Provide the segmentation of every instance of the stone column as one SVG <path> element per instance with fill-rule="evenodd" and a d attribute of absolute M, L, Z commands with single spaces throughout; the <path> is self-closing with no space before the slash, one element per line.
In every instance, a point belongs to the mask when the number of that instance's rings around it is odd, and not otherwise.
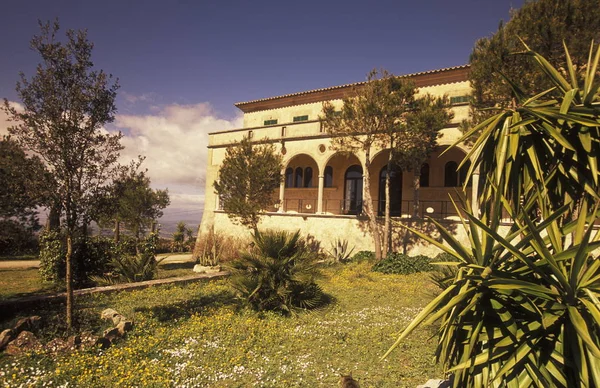
<path fill-rule="evenodd" d="M 322 214 L 323 212 L 323 204 L 324 184 L 324 176 L 321 172 L 318 177 L 318 189 L 317 210 L 317 214 Z"/>
<path fill-rule="evenodd" d="M 285 170 L 282 175 L 284 179 L 282 180 L 280 184 L 279 197 L 279 208 L 277 212 L 280 213 L 284 213 L 284 209 L 285 191 Z"/>

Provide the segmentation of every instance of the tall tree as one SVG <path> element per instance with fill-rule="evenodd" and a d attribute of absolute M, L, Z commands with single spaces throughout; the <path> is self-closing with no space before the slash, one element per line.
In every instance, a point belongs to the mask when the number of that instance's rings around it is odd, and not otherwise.
<path fill-rule="evenodd" d="M 144 157 L 137 161 L 133 161 L 129 166 L 123 167 L 111 185 L 107 187 L 106 193 L 101 199 L 100 214 L 95 218 L 102 223 L 114 222 L 115 228 L 115 241 L 119 241 L 120 226 L 122 222 L 133 234 L 138 244 L 141 235 L 147 231 L 155 221 L 163 215 L 163 211 L 170 203 L 168 189 L 151 189 L 151 180 L 146 174 L 147 170 L 140 169 Z"/>
<path fill-rule="evenodd" d="M 44 160 L 55 182 L 54 196 L 64 210 L 66 237 L 66 281 L 67 297 L 66 318 L 68 329 L 72 328 L 73 299 L 72 268 L 73 238 L 79 226 L 88 222 L 95 196 L 101 186 L 105 184 L 115 171 L 116 162 L 122 147 L 119 142 L 121 134 L 110 134 L 102 130 L 103 125 L 112 121 L 116 112 L 115 99 L 118 86 L 105 72 L 94 70 L 91 56 L 93 45 L 87 38 L 86 31 L 67 30 L 65 43 L 60 41 L 56 37 L 60 25 L 56 22 L 40 23 L 41 34 L 33 37 L 30 47 L 41 55 L 42 61 L 37 67 L 36 74 L 29 80 L 22 73 L 16 89 L 25 109 L 18 112 L 5 98 L 4 109 L 17 124 L 8 130 L 26 148 L 34 152 Z"/>
<path fill-rule="evenodd" d="M 225 158 L 219 172 L 219 180 L 214 182 L 214 188 L 219 197 L 222 207 L 233 221 L 253 229 L 256 234 L 261 213 L 270 206 L 274 205 L 276 201 L 271 194 L 280 186 L 281 181 L 282 159 L 280 155 L 276 155 L 272 145 L 254 145 L 245 137 L 240 143 L 227 148 Z"/>
<path fill-rule="evenodd" d="M 323 115 L 322 120 L 327 131 L 331 136 L 332 148 L 342 151 L 362 154 L 364 158 L 363 178 L 364 182 L 364 196 L 363 207 L 368 220 L 369 228 L 374 240 L 376 260 L 380 260 L 382 256 L 381 237 L 380 229 L 375 216 L 375 212 L 370 191 L 370 171 L 373 149 L 391 129 L 399 119 L 403 108 L 398 105 L 400 94 L 396 95 L 392 92 L 399 86 L 395 81 L 394 77 L 385 71 L 380 74 L 376 71 L 370 71 L 366 83 L 355 88 L 349 97 L 344 98 L 341 112 L 337 111 L 335 106 L 329 102 L 323 103 Z M 386 185 L 389 191 L 389 181 Z"/>
<path fill-rule="evenodd" d="M 17 142 L 9 137 L 4 136 L 0 141 L 0 252 L 18 252 L 32 241 L 34 230 L 40 229 L 37 215 L 37 207 L 47 205 L 53 183 L 51 177 L 39 157 L 27 155 Z"/>
<path fill-rule="evenodd" d="M 521 39 L 532 49 L 536 51 L 561 71 L 567 68 L 566 56 L 563 47 L 563 41 L 568 45 L 575 68 L 579 70 L 585 68 L 591 40 L 600 42 L 600 8 L 596 1 L 584 0 L 539 0 L 526 2 L 520 9 L 511 11 L 511 20 L 505 24 L 500 24 L 498 31 L 492 36 L 483 38 L 477 41 L 470 57 L 471 68 L 469 77 L 473 88 L 472 113 L 473 119 L 477 124 L 495 112 L 480 109 L 494 106 L 506 109 L 513 101 L 512 87 L 507 79 L 520 80 L 520 89 L 531 96 L 548 89 L 552 86 L 541 69 L 534 64 L 526 55 L 513 55 L 524 51 Z M 554 91 L 555 97 L 561 97 Z M 463 129 L 469 129 L 466 124 Z"/>
<path fill-rule="evenodd" d="M 422 165 L 427 161 L 437 145 L 440 130 L 447 126 L 453 117 L 453 113 L 448 109 L 449 103 L 447 97 L 434 97 L 428 94 L 416 100 L 412 110 L 405 115 L 405 120 L 398 125 L 394 153 L 397 164 L 404 170 L 409 169 L 413 170 L 413 188 L 414 192 L 413 201 L 413 217 L 417 218 L 420 206 L 419 197 L 421 170 Z"/>

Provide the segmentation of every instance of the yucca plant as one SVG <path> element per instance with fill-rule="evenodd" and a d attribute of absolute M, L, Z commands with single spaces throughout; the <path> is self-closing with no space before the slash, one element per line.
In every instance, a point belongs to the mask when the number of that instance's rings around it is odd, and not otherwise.
<path fill-rule="evenodd" d="M 293 234 L 288 232 L 269 230 L 255 233 L 253 237 L 254 247 L 240 254 L 240 258 L 231 262 L 229 266 L 231 273 L 231 284 L 251 307 L 258 311 L 277 311 L 285 315 L 292 314 L 305 309 L 313 309 L 322 306 L 327 303 L 328 297 L 314 281 L 319 274 L 317 266 L 317 257 L 301 243 L 299 231 Z"/>
<path fill-rule="evenodd" d="M 433 219 L 447 246 L 414 230 L 412 231 L 460 261 L 440 264 L 457 266 L 457 272 L 451 284 L 423 310 L 403 332 L 392 349 L 420 324 L 440 322 L 437 357 L 453 375 L 453 387 L 492 387 L 564 386 L 600 387 L 600 261 L 590 254 L 600 246 L 600 235 L 592 228 L 598 217 L 598 153 L 600 149 L 600 105 L 597 93 L 599 85 L 594 82 L 600 51 L 593 56 L 591 51 L 585 74 L 577 75 L 566 50 L 570 83 L 541 56 L 527 48 L 525 55 L 531 56 L 564 98 L 544 100 L 549 91 L 530 98 L 525 97 L 514 83 L 515 105 L 491 117 L 473 130 L 484 130 L 468 156 L 473 163 L 469 174 L 478 168 L 483 178 L 480 185 L 481 214 L 474 214 L 468 201 L 463 202 L 467 222 L 462 223 L 470 240 L 468 246 L 462 244 Z M 503 210 L 515 221 L 509 228 L 500 225 Z"/>
<path fill-rule="evenodd" d="M 327 252 L 332 261 L 338 263 L 343 263 L 349 261 L 354 250 L 354 247 L 349 249 L 349 244 L 347 240 L 343 239 L 336 239 L 331 245 L 331 250 Z"/>

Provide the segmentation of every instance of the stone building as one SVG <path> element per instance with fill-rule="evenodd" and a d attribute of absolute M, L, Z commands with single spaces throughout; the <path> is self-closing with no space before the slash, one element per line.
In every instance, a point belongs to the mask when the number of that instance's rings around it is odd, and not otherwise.
<path fill-rule="evenodd" d="M 330 101 L 341 108 L 342 98 L 363 83 L 356 83 L 243 102 L 235 104 L 243 113 L 243 128 L 210 133 L 209 140 L 204 213 L 199 233 L 204 233 L 214 226 L 215 231 L 233 235 L 248 234 L 248 229 L 232 223 L 226 213 L 221 209 L 213 185 L 225 155 L 226 147 L 248 136 L 251 140 L 272 143 L 283 156 L 283 182 L 279 190 L 271 194 L 280 200 L 273 208 L 266 210 L 258 228 L 275 228 L 293 231 L 300 229 L 303 234 L 312 236 L 326 248 L 337 238 L 347 239 L 357 250 L 372 250 L 373 241 L 360 210 L 362 205 L 364 154 L 346 155 L 331 149 L 330 138 L 319 119 L 324 101 Z M 420 214 L 449 222 L 457 222 L 457 216 L 449 197 L 461 189 L 465 171 L 456 171 L 466 154 L 466 148 L 458 146 L 440 155 L 450 145 L 456 141 L 461 134 L 457 127 L 460 122 L 468 117 L 470 87 L 467 78 L 469 69 L 467 65 L 406 75 L 413 80 L 421 94 L 428 93 L 435 96 L 448 95 L 455 116 L 449 126 L 442 130 L 436 150 L 421 170 Z M 406 221 L 412 212 L 413 178 L 411 171 L 397 171 L 392 174 L 390 206 L 392 215 L 398 221 Z M 370 173 L 374 208 L 382 215 L 385 207 L 384 178 L 388 150 L 374 148 Z M 424 247 L 415 242 L 408 248 L 422 252 Z"/>

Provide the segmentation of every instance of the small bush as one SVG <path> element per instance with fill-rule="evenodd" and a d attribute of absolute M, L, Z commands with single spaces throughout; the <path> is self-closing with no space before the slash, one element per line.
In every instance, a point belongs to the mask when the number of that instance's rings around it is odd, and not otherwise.
<path fill-rule="evenodd" d="M 432 271 L 434 266 L 430 265 L 431 259 L 428 257 L 423 255 L 419 255 L 411 257 L 400 253 L 390 252 L 386 257 L 372 267 L 372 271 L 388 274 L 404 274 L 402 275 Z"/>
<path fill-rule="evenodd" d="M 348 245 L 348 241 L 343 239 L 336 239 L 332 244 L 332 249 L 328 252 L 330 260 L 335 263 L 344 263 L 349 261 L 352 253 L 354 251 L 354 247 L 349 249 Z"/>
<path fill-rule="evenodd" d="M 375 255 L 374 252 L 370 251 L 358 251 L 351 259 L 352 262 L 357 262 L 373 260 L 375 259 Z"/>
<path fill-rule="evenodd" d="M 293 234 L 283 231 L 267 231 L 256 233 L 253 237 L 255 246 L 240 254 L 240 258 L 231 262 L 230 267 L 232 274 L 231 283 L 252 309 L 259 311 L 275 311 L 286 315 L 306 309 L 312 309 L 323 306 L 328 302 L 328 298 L 319 286 L 314 281 L 319 274 L 317 267 L 317 256 L 307 248 L 301 241 L 299 231 Z"/>
<path fill-rule="evenodd" d="M 115 248 L 112 240 L 101 237 L 96 237 L 92 238 L 84 236 L 79 236 L 74 239 L 73 244 L 72 262 L 73 268 L 73 282 L 74 286 L 79 287 L 90 285 L 89 277 L 102 275 L 109 269 L 108 265 L 112 257 Z M 66 271 L 66 245 L 64 242 L 64 236 L 55 231 L 41 233 L 40 239 L 40 274 L 43 280 L 52 282 L 58 284 L 64 282 Z"/>
<path fill-rule="evenodd" d="M 196 244 L 194 251 L 194 257 L 197 263 L 206 266 L 215 266 L 221 263 L 228 262 L 237 258 L 240 251 L 246 249 L 248 246 L 248 241 L 244 239 L 232 237 L 218 232 L 214 232 L 212 228 L 208 233 L 204 233 Z"/>

